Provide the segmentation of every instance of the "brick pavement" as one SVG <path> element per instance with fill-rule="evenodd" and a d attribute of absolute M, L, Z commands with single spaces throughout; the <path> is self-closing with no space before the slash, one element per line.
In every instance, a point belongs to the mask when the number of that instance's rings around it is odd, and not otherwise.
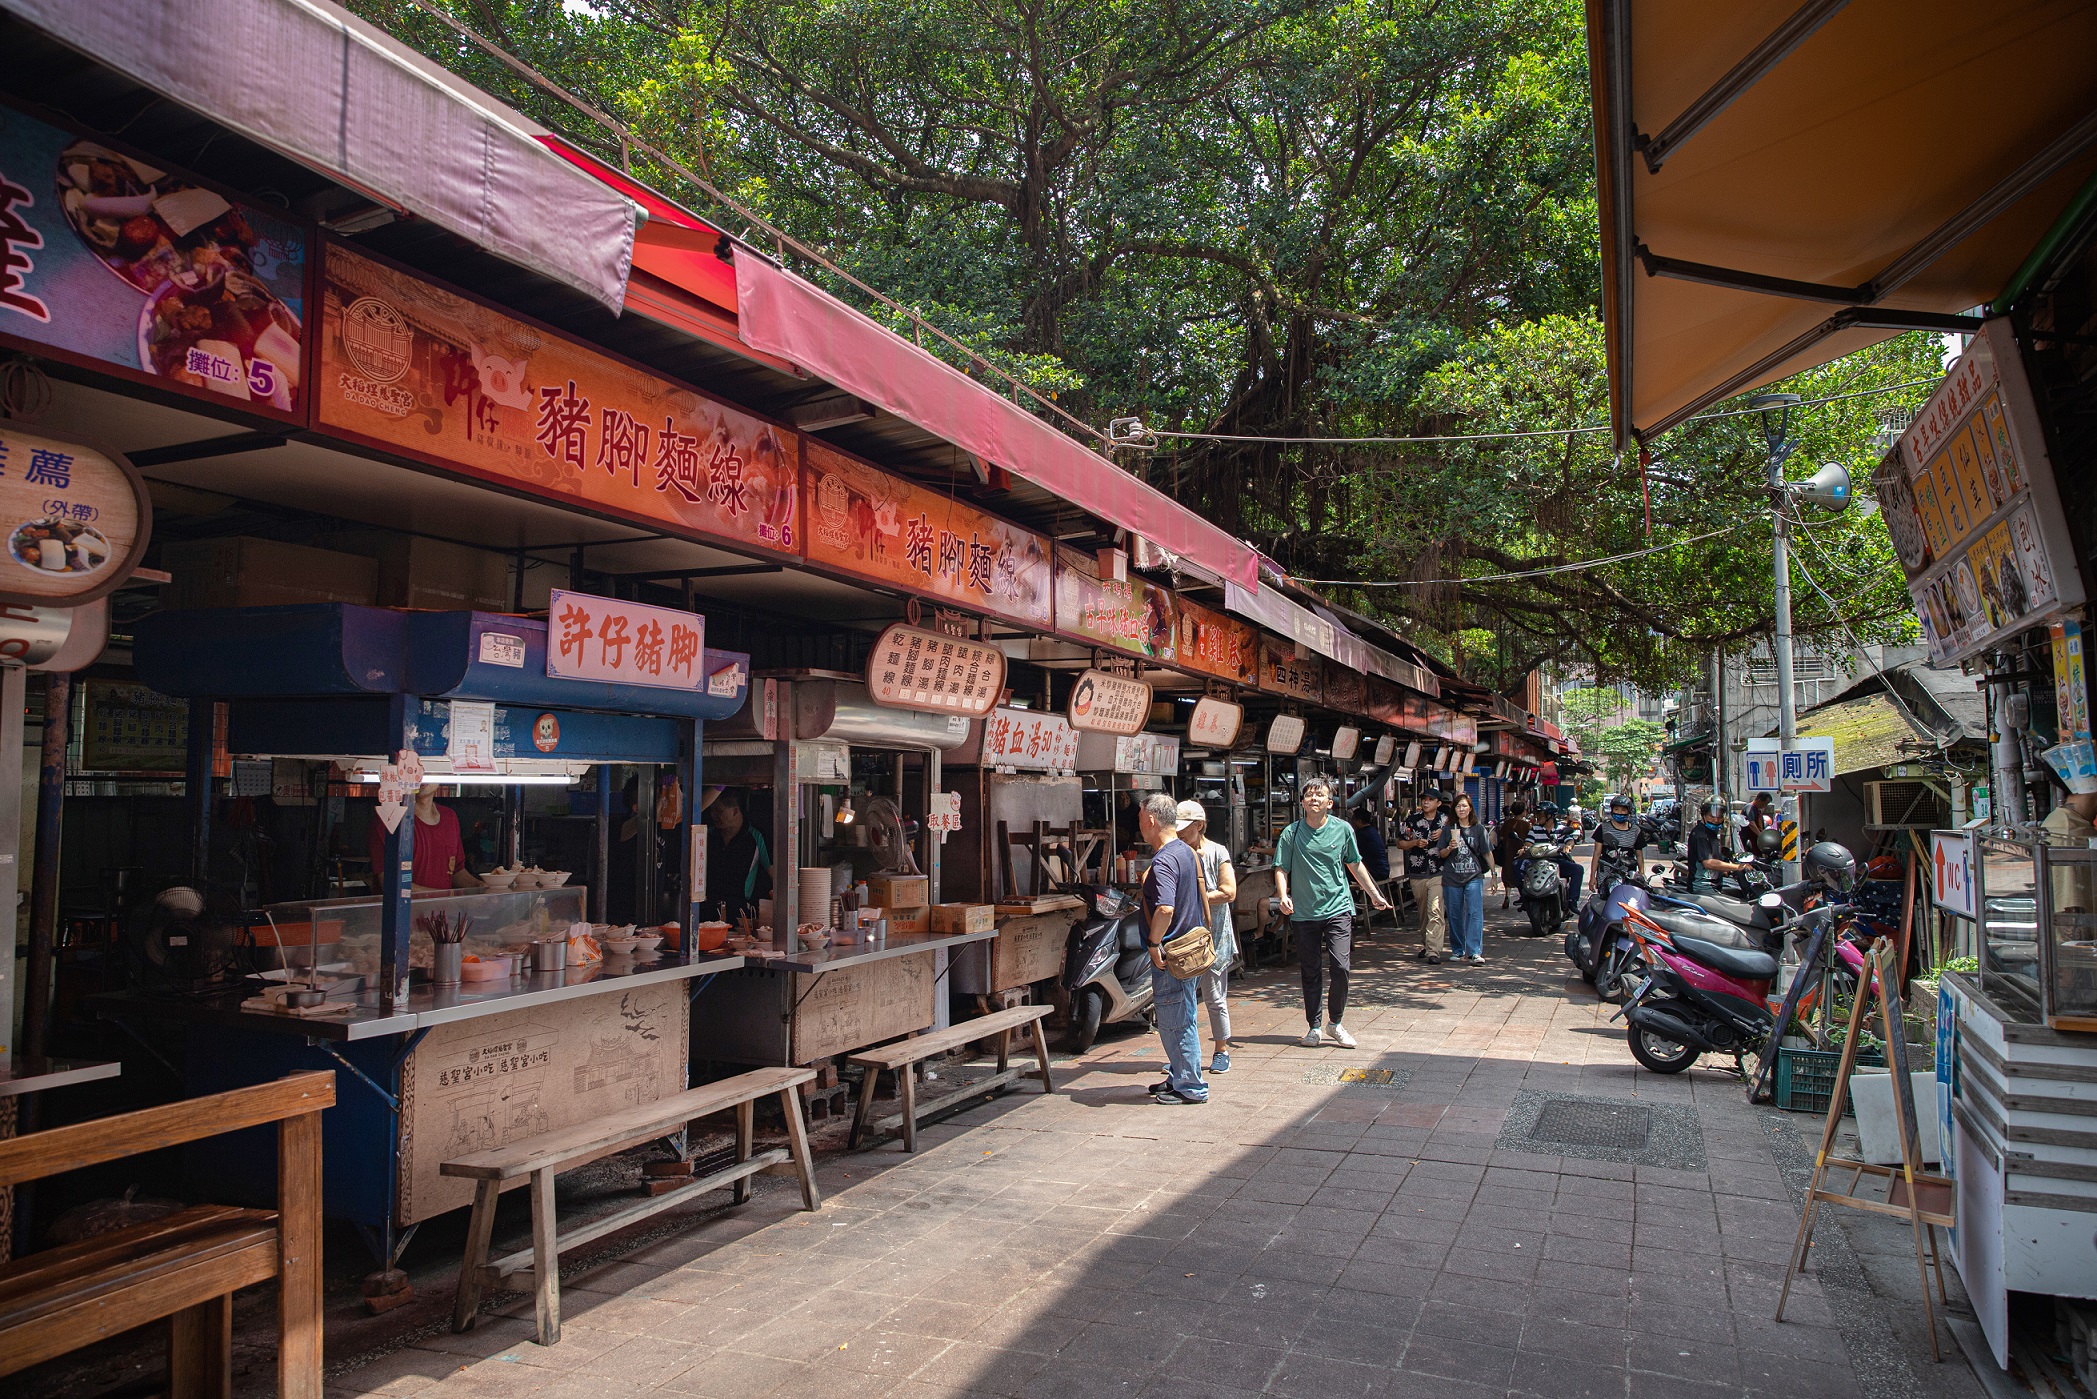
<path fill-rule="evenodd" d="M 1303 1022 L 1293 968 L 1242 981 L 1233 998 L 1241 1047 L 1206 1107 L 1157 1107 L 1142 1092 L 1162 1063 L 1155 1035 L 1117 1034 L 1060 1070 L 1058 1096 L 1011 1096 L 925 1131 L 914 1159 L 893 1147 L 823 1161 L 824 1211 L 805 1216 L 784 1188 L 565 1280 L 565 1340 L 551 1349 L 530 1342 L 529 1302 L 511 1302 L 466 1337 L 439 1327 L 331 1374 L 331 1395 L 525 1396 L 601 1399 L 608 1395 L 932 1399 L 954 1396 L 1431 1396 L 1440 1399 L 1726 1396 L 1978 1395 L 1962 1361 L 1930 1366 L 1918 1315 L 1900 1292 L 1903 1256 L 1867 1222 L 1824 1225 L 1828 1277 L 1801 1280 L 1786 1324 L 1769 1320 L 1793 1233 L 1803 1120 L 1745 1106 L 1732 1078 L 1700 1069 L 1671 1080 L 1637 1070 L 1605 1009 L 1567 983 L 1558 950 L 1495 929 L 1483 968 L 1425 967 L 1387 930 L 1358 951 L 1352 1051 L 1295 1047 Z M 1575 1135 L 1644 1145 L 1538 1146 L 1528 1128 L 1590 1109 L 1608 1099 Z"/>

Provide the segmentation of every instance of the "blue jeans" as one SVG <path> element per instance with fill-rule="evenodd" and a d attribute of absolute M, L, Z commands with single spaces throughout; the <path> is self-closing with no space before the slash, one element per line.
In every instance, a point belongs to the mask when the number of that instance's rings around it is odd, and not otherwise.
<path fill-rule="evenodd" d="M 1461 884 L 1444 882 L 1443 895 L 1453 956 L 1468 956 L 1482 953 L 1483 921 L 1483 876 Z"/>
<path fill-rule="evenodd" d="M 1206 1101 L 1209 1089 L 1202 1075 L 1202 1062 L 1196 1020 L 1198 979 L 1182 980 L 1155 966 L 1151 971 L 1157 1024 L 1168 1061 L 1168 1081 L 1173 1089 L 1184 1097 L 1197 1101 Z"/>

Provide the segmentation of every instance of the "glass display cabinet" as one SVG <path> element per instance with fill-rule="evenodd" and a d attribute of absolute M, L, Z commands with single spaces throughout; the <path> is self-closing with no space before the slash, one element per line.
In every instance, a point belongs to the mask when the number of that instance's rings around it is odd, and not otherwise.
<path fill-rule="evenodd" d="M 1985 836 L 1976 841 L 1975 875 L 1981 933 L 1979 950 L 1981 990 L 2006 1009 L 2018 1010 L 2058 1031 L 2097 1032 L 2097 849 Z"/>

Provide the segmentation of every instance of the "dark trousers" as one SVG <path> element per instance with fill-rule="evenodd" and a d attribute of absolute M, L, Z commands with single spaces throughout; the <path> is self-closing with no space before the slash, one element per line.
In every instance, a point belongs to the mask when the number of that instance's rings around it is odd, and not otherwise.
<path fill-rule="evenodd" d="M 1321 993 L 1326 1005 L 1325 1017 L 1336 1024 L 1343 1019 L 1347 995 L 1351 960 L 1352 915 L 1343 915 L 1324 919 L 1291 920 L 1300 967 L 1307 1018 L 1312 1027 L 1319 1027 Z M 1328 962 L 1330 966 L 1330 991 L 1324 990 Z"/>

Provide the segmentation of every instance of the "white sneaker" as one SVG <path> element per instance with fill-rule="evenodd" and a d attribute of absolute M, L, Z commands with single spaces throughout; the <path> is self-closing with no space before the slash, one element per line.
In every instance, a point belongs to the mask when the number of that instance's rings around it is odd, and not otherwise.
<path fill-rule="evenodd" d="M 1326 1041 L 1319 1027 L 1314 1025 L 1309 1028 L 1299 1042 L 1302 1047 L 1323 1047 Z"/>
<path fill-rule="evenodd" d="M 1357 1048 L 1357 1042 L 1345 1028 L 1339 1022 L 1332 1022 L 1326 1028 L 1326 1033 L 1332 1042 L 1343 1048 Z"/>

